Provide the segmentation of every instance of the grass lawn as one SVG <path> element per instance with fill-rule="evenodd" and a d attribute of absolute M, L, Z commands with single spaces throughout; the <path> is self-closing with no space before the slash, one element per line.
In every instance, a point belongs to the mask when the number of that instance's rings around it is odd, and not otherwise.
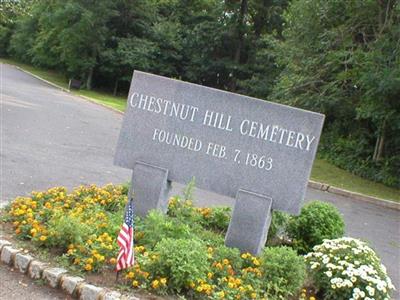
<path fill-rule="evenodd" d="M 311 177 L 312 180 L 322 182 L 337 187 L 367 195 L 378 197 L 384 199 L 393 200 L 400 203 L 400 190 L 398 189 L 388 187 L 382 184 L 371 181 L 352 174 L 349 172 L 339 168 L 322 159 L 316 159 L 313 166 Z"/>
<path fill-rule="evenodd" d="M 398 189 L 390 188 L 382 184 L 377 183 L 364 179 L 349 172 L 336 167 L 333 165 L 321 159 L 316 159 L 312 170 L 311 179 L 317 181 L 325 183 L 333 186 L 360 193 L 381 198 L 400 202 L 400 190 Z M 74 94 L 85 96 L 90 98 L 94 101 L 111 107 L 124 112 L 126 105 L 126 97 L 117 97 L 104 92 L 96 91 L 80 90 L 82 91 L 73 91 Z M 18 66 L 49 81 L 59 85 L 65 88 L 68 88 L 67 79 L 55 71 L 45 70 L 21 63 L 14 60 L 0 58 L 0 63 L 6 63 Z"/>

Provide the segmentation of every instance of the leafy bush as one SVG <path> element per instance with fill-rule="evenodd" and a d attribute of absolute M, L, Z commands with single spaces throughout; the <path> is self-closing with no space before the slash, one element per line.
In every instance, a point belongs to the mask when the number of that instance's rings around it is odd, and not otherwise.
<path fill-rule="evenodd" d="M 344 229 L 345 225 L 342 217 L 337 209 L 331 204 L 318 201 L 314 201 L 307 204 L 303 207 L 299 216 L 291 216 L 288 227 L 288 234 L 293 240 L 294 247 L 301 253 L 306 253 L 312 250 L 312 247 L 323 242 L 324 239 L 332 239 L 342 237 L 344 233 Z"/>
<path fill-rule="evenodd" d="M 198 209 L 201 214 L 202 214 L 203 218 L 203 219 L 202 223 L 205 228 L 211 229 L 222 232 L 226 232 L 230 221 L 231 215 L 231 208 L 229 207 L 218 207 L 214 208 L 202 208 Z"/>
<path fill-rule="evenodd" d="M 183 223 L 178 219 L 169 217 L 158 211 L 151 211 L 141 224 L 138 221 L 136 226 L 137 230 L 143 233 L 140 242 L 143 245 L 147 247 L 154 247 L 157 243 L 163 239 L 167 238 L 178 239 L 188 239 L 193 238 L 193 233 L 192 227 L 196 228 L 195 224 L 191 227 L 187 224 Z"/>
<path fill-rule="evenodd" d="M 49 237 L 47 241 L 48 246 L 53 246 L 60 247 L 65 249 L 71 244 L 83 244 L 89 237 L 93 232 L 92 227 L 88 224 L 82 222 L 81 217 L 71 214 L 64 214 L 61 212 L 56 212 L 51 218 L 48 223 L 48 232 Z M 39 237 L 36 235 L 31 239 L 38 241 L 40 241 Z"/>
<path fill-rule="evenodd" d="M 196 239 L 173 239 L 167 238 L 159 242 L 155 248 L 155 252 L 158 258 L 158 259 L 153 262 L 152 268 L 154 276 L 169 277 L 169 286 L 170 288 L 179 292 L 189 287 L 190 283 L 195 282 L 199 279 L 205 278 L 207 273 L 208 265 L 207 248 L 205 244 Z"/>
<path fill-rule="evenodd" d="M 303 280 L 296 258 L 287 248 L 275 248 L 267 251 L 261 259 L 248 253 L 240 254 L 238 249 L 229 248 L 224 245 L 224 235 L 220 233 L 227 227 L 230 211 L 226 208 L 195 208 L 190 201 L 172 197 L 170 201 L 168 216 L 154 210 L 145 218 L 135 218 L 135 265 L 122 272 L 122 280 L 128 285 L 160 294 L 171 292 L 177 292 L 192 299 L 276 299 L 292 294 L 296 283 Z M 31 240 L 36 244 L 46 248 L 55 248 L 75 271 L 99 272 L 115 269 L 118 247 L 116 240 L 123 218 L 123 212 L 126 202 L 126 188 L 108 185 L 100 189 L 94 185 L 75 189 L 72 193 L 67 193 L 66 188 L 54 188 L 44 192 L 34 192 L 31 197 L 17 198 L 8 208 L 4 220 L 13 223 L 17 237 Z M 276 225 L 281 223 L 277 214 Z M 297 279 L 291 279 L 296 273 Z"/>
<path fill-rule="evenodd" d="M 261 270 L 263 275 L 262 278 L 265 284 L 265 288 L 270 296 L 280 299 L 287 299 L 288 297 L 293 295 L 301 288 L 305 278 L 305 266 L 304 259 L 295 252 L 292 248 L 282 246 L 284 247 L 269 247 L 264 250 L 261 257 Z"/>
<path fill-rule="evenodd" d="M 168 211 L 168 215 L 172 217 L 177 217 L 175 218 L 179 219 L 184 222 L 191 223 L 201 223 L 202 219 L 202 215 L 199 214 L 196 208 L 195 209 L 191 200 L 182 200 L 180 197 L 176 196 L 175 197 L 171 197 L 169 201 Z"/>
<path fill-rule="evenodd" d="M 273 210 L 271 223 L 269 228 L 267 244 L 279 244 L 284 236 L 287 234 L 287 227 L 289 222 L 290 216 L 290 215 L 284 212 L 278 211 L 274 211 Z"/>
<path fill-rule="evenodd" d="M 118 248 L 115 241 L 117 233 L 122 223 L 123 210 L 127 199 L 122 186 L 107 185 L 101 188 L 94 185 L 77 187 L 71 194 L 63 187 L 55 187 L 43 192 L 32 192 L 31 197 L 20 197 L 14 200 L 8 210 L 8 215 L 13 222 L 17 236 L 24 239 L 30 239 L 37 245 L 47 248 L 56 248 L 70 259 L 71 263 L 80 270 L 91 271 L 97 271 L 104 267 L 114 267 Z"/>
<path fill-rule="evenodd" d="M 326 240 L 320 245 L 314 246 L 314 251 L 306 255 L 305 258 L 309 271 L 316 285 L 325 300 L 359 299 L 360 298 L 381 300 L 386 299 L 390 299 L 390 292 L 395 288 L 387 275 L 385 267 L 381 264 L 380 260 L 374 251 L 363 242 L 356 239 L 344 237 L 332 240 Z"/>
<path fill-rule="evenodd" d="M 240 251 L 236 248 L 229 248 L 222 244 L 218 246 L 213 249 L 213 257 L 214 261 L 218 261 L 222 262 L 227 259 L 234 269 L 238 270 L 242 268 L 242 261 L 240 258 Z"/>

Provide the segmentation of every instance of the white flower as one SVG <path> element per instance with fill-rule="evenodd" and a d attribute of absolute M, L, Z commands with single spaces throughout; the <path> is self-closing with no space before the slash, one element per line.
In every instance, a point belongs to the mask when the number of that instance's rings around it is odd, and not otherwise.
<path fill-rule="evenodd" d="M 370 296 L 374 296 L 375 292 L 375 289 L 373 287 L 369 286 L 367 286 L 366 289 L 368 293 Z"/>
<path fill-rule="evenodd" d="M 328 278 L 332 277 L 332 272 L 330 271 L 326 271 L 325 273 L 327 277 L 330 277 Z"/>

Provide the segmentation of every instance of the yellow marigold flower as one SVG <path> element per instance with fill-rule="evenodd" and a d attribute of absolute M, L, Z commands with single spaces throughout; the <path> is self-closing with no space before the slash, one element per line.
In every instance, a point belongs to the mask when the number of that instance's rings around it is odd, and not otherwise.
<path fill-rule="evenodd" d="M 167 283 L 167 279 L 165 278 L 161 278 L 160 280 L 161 284 L 165 286 Z"/>
<path fill-rule="evenodd" d="M 231 282 L 229 282 L 228 285 L 228 287 L 232 289 L 235 288 L 235 284 Z"/>
<path fill-rule="evenodd" d="M 41 242 L 46 241 L 47 237 L 48 236 L 42 235 L 39 239 L 41 240 L 39 241 L 43 241 Z"/>
<path fill-rule="evenodd" d="M 214 278 L 213 277 L 213 273 L 212 272 L 208 272 L 207 277 L 210 279 Z"/>
<path fill-rule="evenodd" d="M 89 263 L 87 263 L 84 268 L 85 268 L 86 271 L 91 271 L 92 269 L 92 265 Z"/>
<path fill-rule="evenodd" d="M 244 253 L 242 254 L 241 255 L 242 260 L 243 259 L 247 259 L 248 257 L 248 253 Z"/>
<path fill-rule="evenodd" d="M 139 282 L 136 280 L 135 279 L 132 283 L 133 288 L 134 287 L 138 287 L 139 286 Z"/>
<path fill-rule="evenodd" d="M 110 264 L 116 264 L 116 259 L 114 258 L 110 258 L 109 261 Z"/>
<path fill-rule="evenodd" d="M 256 258 L 253 259 L 253 264 L 256 266 L 260 266 L 260 263 L 258 259 Z"/>
<path fill-rule="evenodd" d="M 159 286 L 159 282 L 160 284 L 159 280 L 153 280 L 151 284 L 151 286 L 155 289 L 157 289 Z"/>
<path fill-rule="evenodd" d="M 31 235 L 32 234 L 36 234 L 37 233 L 37 229 L 33 228 L 30 230 Z"/>
<path fill-rule="evenodd" d="M 93 244 L 92 240 L 88 240 L 87 243 L 89 245 Z"/>
<path fill-rule="evenodd" d="M 93 259 L 92 258 L 88 258 L 87 260 L 86 258 L 86 263 L 88 264 L 92 264 L 93 263 Z"/>
<path fill-rule="evenodd" d="M 313 296 L 312 296 L 308 299 L 311 300 L 315 300 L 317 299 Z"/>
<path fill-rule="evenodd" d="M 195 283 L 194 282 L 190 282 L 189 286 L 191 287 L 189 288 L 194 288 L 195 287 Z"/>
<path fill-rule="evenodd" d="M 257 295 L 257 294 L 253 292 L 254 293 L 250 293 L 252 294 L 250 295 L 252 299 L 256 299 Z"/>
<path fill-rule="evenodd" d="M 132 272 L 130 272 L 125 276 L 130 279 L 134 278 L 134 273 Z"/>
<path fill-rule="evenodd" d="M 216 268 L 220 269 L 224 268 L 223 267 L 221 263 L 217 263 L 215 266 Z"/>
<path fill-rule="evenodd" d="M 203 289 L 202 286 L 198 286 L 196 289 L 197 292 L 202 292 Z"/>
<path fill-rule="evenodd" d="M 228 265 L 229 264 L 229 260 L 227 259 L 223 259 L 222 263 L 225 265 Z"/>
<path fill-rule="evenodd" d="M 223 298 L 225 297 L 225 292 L 223 291 L 221 291 L 217 293 L 217 296 L 222 299 Z"/>

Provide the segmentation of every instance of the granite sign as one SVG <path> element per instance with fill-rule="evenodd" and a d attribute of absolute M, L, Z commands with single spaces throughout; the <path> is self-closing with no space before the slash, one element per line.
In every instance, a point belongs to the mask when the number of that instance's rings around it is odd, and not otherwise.
<path fill-rule="evenodd" d="M 309 177 L 321 133 L 324 115 L 240 95 L 141 72 L 135 71 L 133 77 L 128 98 L 127 108 L 121 130 L 115 158 L 115 164 L 133 170 L 132 184 L 135 194 L 136 211 L 143 216 L 150 209 L 158 208 L 165 211 L 167 207 L 167 194 L 171 181 L 185 183 L 195 176 L 197 187 L 235 198 L 236 202 L 225 243 L 256 254 L 265 240 L 270 218 L 270 210 L 275 209 L 297 214 L 304 198 Z"/>

